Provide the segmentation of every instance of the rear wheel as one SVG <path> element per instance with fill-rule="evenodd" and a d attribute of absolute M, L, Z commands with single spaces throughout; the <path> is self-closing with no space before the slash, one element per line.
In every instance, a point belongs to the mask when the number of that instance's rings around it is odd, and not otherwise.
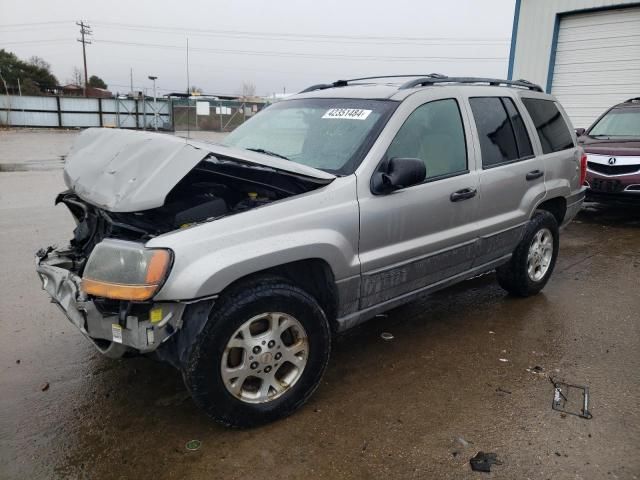
<path fill-rule="evenodd" d="M 251 427 L 289 415 L 303 404 L 317 387 L 328 362 L 331 340 L 328 322 L 318 302 L 308 293 L 280 278 L 268 277 L 242 285 L 222 297 L 214 308 L 208 322 L 192 349 L 187 366 L 182 370 L 185 382 L 197 404 L 214 419 L 228 426 Z"/>
<path fill-rule="evenodd" d="M 523 237 L 513 254 L 511 261 L 497 269 L 497 278 L 499 285 L 512 295 L 524 297 L 536 294 L 545 286 L 553 271 L 557 257 L 559 244 L 559 231 L 557 222 L 554 216 L 546 211 L 538 211 L 527 226 Z"/>

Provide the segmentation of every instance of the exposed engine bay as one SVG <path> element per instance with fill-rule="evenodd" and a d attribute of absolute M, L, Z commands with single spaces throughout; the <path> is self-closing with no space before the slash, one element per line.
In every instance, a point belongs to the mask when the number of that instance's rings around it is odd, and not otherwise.
<path fill-rule="evenodd" d="M 209 154 L 191 170 L 169 191 L 162 206 L 145 210 L 129 212 L 114 212 L 97 206 L 83 199 L 71 189 L 57 195 L 56 204 L 64 203 L 71 212 L 77 223 L 70 245 L 74 261 L 72 271 L 78 275 L 82 275 L 85 263 L 94 247 L 106 237 L 144 242 L 158 235 L 204 222 L 239 213 L 318 188 L 328 182 L 279 170 L 267 166 L 257 165 L 218 155 Z"/>

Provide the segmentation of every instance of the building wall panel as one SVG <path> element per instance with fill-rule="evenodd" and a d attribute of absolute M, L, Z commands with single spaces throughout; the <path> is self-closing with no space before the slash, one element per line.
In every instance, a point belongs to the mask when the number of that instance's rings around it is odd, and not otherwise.
<path fill-rule="evenodd" d="M 98 99 L 94 98 L 84 98 L 64 97 L 60 97 L 61 110 L 65 111 L 88 112 L 97 112 L 99 107 Z"/>
<path fill-rule="evenodd" d="M 25 112 L 21 110 L 12 110 L 9 112 L 0 112 L 0 124 L 6 124 L 7 114 L 8 114 L 9 125 L 23 126 L 46 127 L 58 127 L 58 115 L 54 112 Z"/>
<path fill-rule="evenodd" d="M 584 13 L 566 16 L 561 18 L 559 25 L 551 91 L 560 101 L 576 126 L 587 127 L 602 113 L 611 106 L 636 96 L 640 96 L 640 6 L 608 11 Z"/>
<path fill-rule="evenodd" d="M 556 19 L 555 15 L 577 10 L 615 6 L 637 4 L 638 0 L 521 0 L 513 66 L 512 79 L 523 78 L 546 87 L 552 43 Z"/>
<path fill-rule="evenodd" d="M 101 126 L 110 127 L 131 128 L 154 127 L 154 105 L 152 101 L 121 99 L 105 99 L 74 97 L 33 96 L 12 96 L 0 95 L 0 124 L 20 126 L 47 127 L 97 127 Z M 172 102 L 165 100 L 158 100 L 155 105 L 158 111 L 158 127 L 162 129 L 172 129 Z M 136 103 L 138 113 L 136 121 Z M 100 110 L 102 110 L 102 125 L 101 120 Z"/>

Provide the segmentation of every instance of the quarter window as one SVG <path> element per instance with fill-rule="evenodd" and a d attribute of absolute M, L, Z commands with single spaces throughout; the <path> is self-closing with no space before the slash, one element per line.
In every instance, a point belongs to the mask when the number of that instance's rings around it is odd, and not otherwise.
<path fill-rule="evenodd" d="M 458 104 L 455 99 L 445 99 L 427 103 L 417 108 L 407 119 L 396 135 L 387 152 L 387 158 L 401 157 L 408 158 L 419 158 L 426 164 L 427 180 L 467 172 L 467 155 L 464 128 Z"/>
<path fill-rule="evenodd" d="M 512 100 L 505 97 L 478 97 L 469 99 L 478 132 L 482 157 L 483 168 L 488 168 L 524 159 L 531 157 L 533 153 L 529 137 L 521 117 Z"/>
<path fill-rule="evenodd" d="M 570 131 L 555 102 L 548 100 L 528 98 L 523 98 L 522 100 L 533 121 L 539 136 L 541 142 L 543 153 L 550 153 L 559 151 L 570 148 L 574 146 L 573 140 Z"/>

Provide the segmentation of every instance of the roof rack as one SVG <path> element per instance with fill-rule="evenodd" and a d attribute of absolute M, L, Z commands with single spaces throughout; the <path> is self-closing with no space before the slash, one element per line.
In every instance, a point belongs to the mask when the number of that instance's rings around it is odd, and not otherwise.
<path fill-rule="evenodd" d="M 622 103 L 640 103 L 640 97 L 634 97 L 629 99 Z"/>
<path fill-rule="evenodd" d="M 403 78 L 415 77 L 424 78 L 447 78 L 445 75 L 434 73 L 428 74 L 417 74 L 395 75 L 372 76 L 366 77 L 356 78 L 345 80 L 340 80 L 327 84 L 319 84 L 313 85 L 299 92 L 300 93 L 304 93 L 331 88 L 342 87 L 348 86 L 350 82 L 354 82 L 368 80 L 380 79 Z"/>
<path fill-rule="evenodd" d="M 538 85 L 523 79 L 515 80 L 516 81 L 489 78 L 469 77 L 450 77 L 442 76 L 440 77 L 432 77 L 420 78 L 408 81 L 399 87 L 400 90 L 408 89 L 416 87 L 433 85 L 439 83 L 459 83 L 472 84 L 485 83 L 494 86 L 499 86 L 501 85 L 522 87 L 534 91 L 543 92 L 542 88 Z"/>
<path fill-rule="evenodd" d="M 538 85 L 523 79 L 515 80 L 509 80 L 475 77 L 450 77 L 437 73 L 431 73 L 429 74 L 391 75 L 363 77 L 345 80 L 340 80 L 327 84 L 317 84 L 309 87 L 298 93 L 305 93 L 313 91 L 347 86 L 353 82 L 378 79 L 402 78 L 417 77 L 402 84 L 399 88 L 401 90 L 413 88 L 421 86 L 428 86 L 440 83 L 457 83 L 476 84 L 483 83 L 495 86 L 505 85 L 506 86 L 516 86 L 543 93 L 543 89 Z M 630 99 L 628 102 L 634 101 L 639 99 Z"/>

